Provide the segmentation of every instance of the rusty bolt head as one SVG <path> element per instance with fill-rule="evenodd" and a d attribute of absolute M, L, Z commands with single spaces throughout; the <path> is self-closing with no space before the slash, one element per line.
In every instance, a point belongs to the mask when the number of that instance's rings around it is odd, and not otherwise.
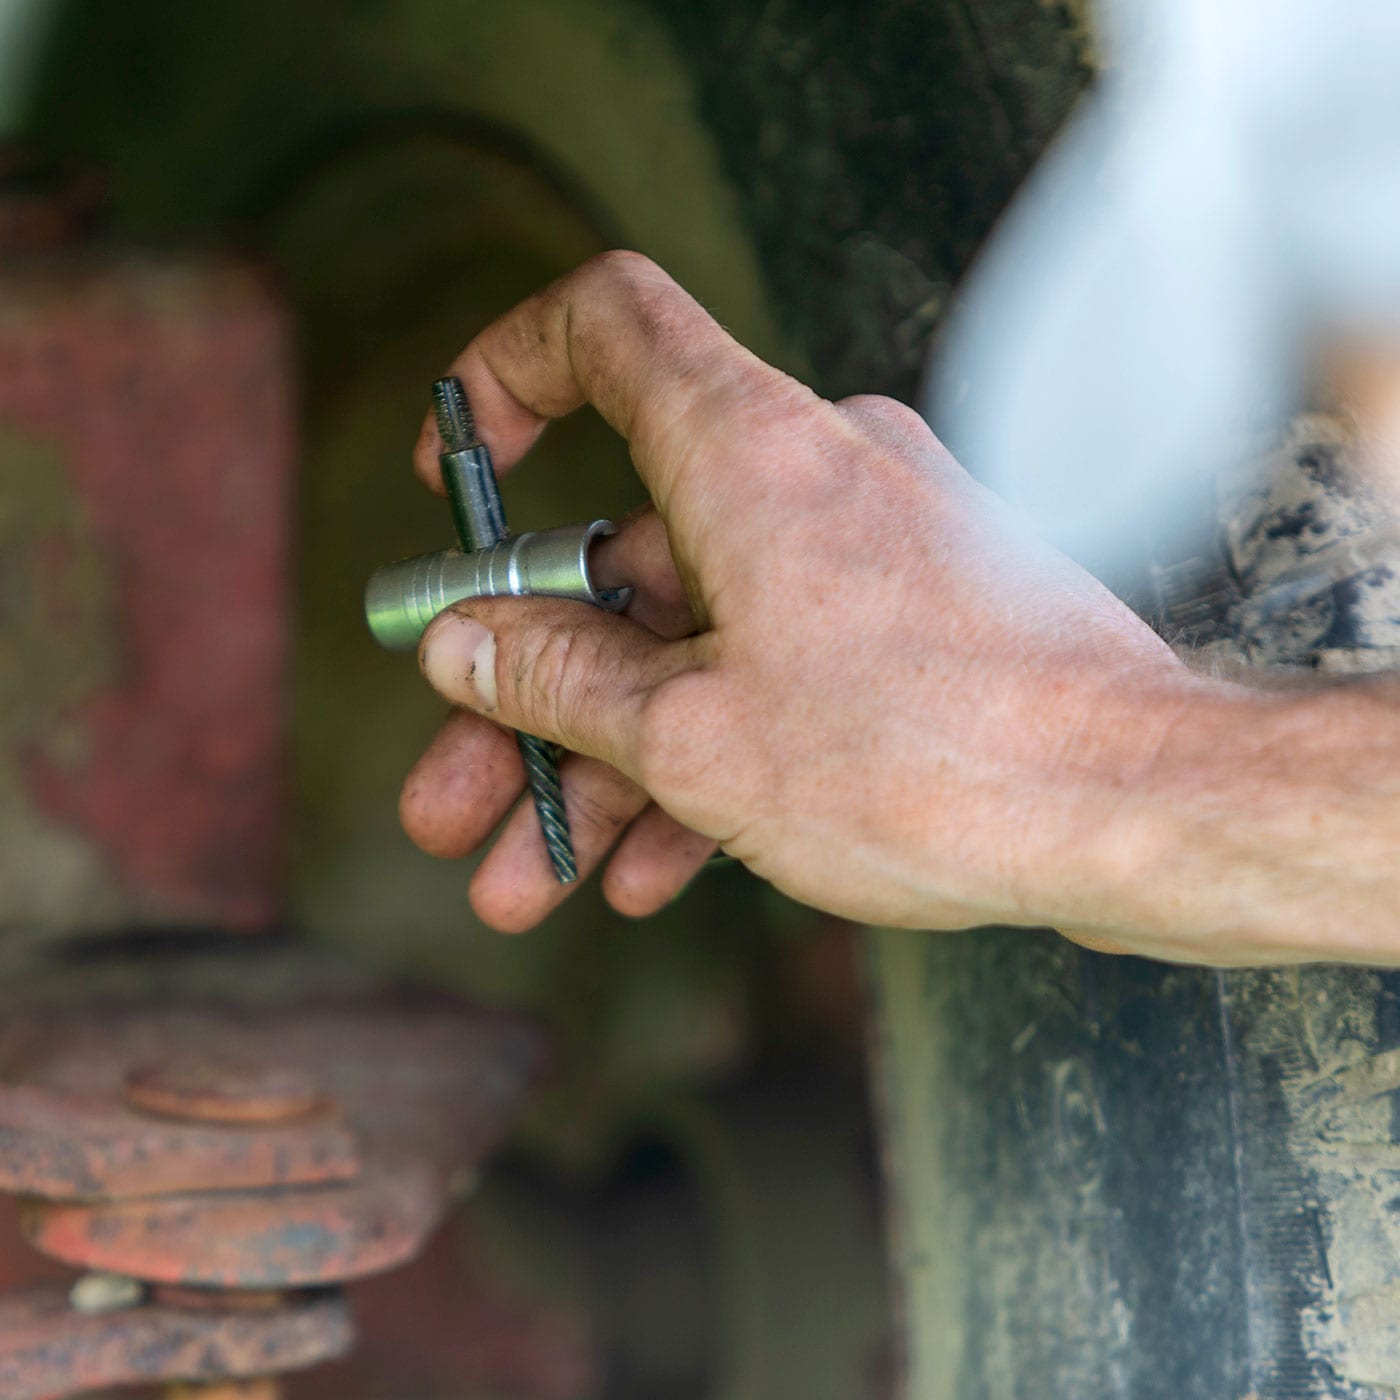
<path fill-rule="evenodd" d="M 295 1069 L 242 1067 L 201 1061 L 181 1061 L 135 1068 L 127 1076 L 125 1083 L 126 1100 L 134 1107 L 163 1117 L 227 1124 L 280 1124 L 304 1119 L 330 1106 L 313 1076 Z"/>

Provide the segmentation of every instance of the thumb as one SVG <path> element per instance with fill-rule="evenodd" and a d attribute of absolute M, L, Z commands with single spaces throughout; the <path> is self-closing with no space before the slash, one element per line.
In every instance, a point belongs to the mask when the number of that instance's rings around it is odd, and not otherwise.
<path fill-rule="evenodd" d="M 688 642 L 668 642 L 627 619 L 602 612 L 584 603 L 544 598 L 471 599 L 446 610 L 429 625 L 420 644 L 419 658 L 424 677 L 445 699 L 509 726 L 603 760 L 635 779 L 638 771 L 639 732 L 645 699 L 663 681 L 691 666 Z"/>

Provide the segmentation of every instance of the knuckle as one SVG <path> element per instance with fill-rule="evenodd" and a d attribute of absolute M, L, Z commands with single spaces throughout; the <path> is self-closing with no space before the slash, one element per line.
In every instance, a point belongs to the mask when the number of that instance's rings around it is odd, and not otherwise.
<path fill-rule="evenodd" d="M 908 405 L 888 397 L 872 396 L 872 405 L 875 418 L 893 432 L 922 441 L 929 436 L 929 429 L 923 417 Z"/>
<path fill-rule="evenodd" d="M 643 254 L 628 249 L 613 249 L 595 255 L 581 266 L 579 275 L 582 280 L 600 283 L 612 293 L 622 292 L 635 297 L 643 289 L 661 282 L 669 283 L 670 279 L 652 259 Z"/>
<path fill-rule="evenodd" d="M 837 406 L 849 415 L 895 428 L 902 428 L 910 431 L 924 428 L 924 421 L 918 413 L 907 405 L 887 396 L 875 394 L 857 394 L 842 399 Z"/>
<path fill-rule="evenodd" d="M 898 456 L 926 456 L 930 448 L 941 448 L 925 420 L 916 410 L 894 399 L 877 395 L 859 395 L 843 399 L 834 407 L 860 433 L 879 447 Z"/>

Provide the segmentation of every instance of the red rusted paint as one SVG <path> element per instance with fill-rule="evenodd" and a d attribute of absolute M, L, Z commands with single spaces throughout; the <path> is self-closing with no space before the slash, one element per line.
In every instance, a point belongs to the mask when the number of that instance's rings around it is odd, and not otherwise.
<path fill-rule="evenodd" d="M 443 1173 L 422 1160 L 368 1162 L 357 1180 L 343 1184 L 259 1192 L 228 1192 L 75 1205 L 32 1202 L 22 1212 L 25 1237 L 40 1252 L 74 1266 L 118 1273 L 145 1281 L 233 1289 L 291 1288 L 334 1283 L 368 1276 L 399 1266 L 416 1255 L 448 1209 L 449 1195 Z"/>
<path fill-rule="evenodd" d="M 238 1130 L 157 1120 L 101 1099 L 84 1099 L 32 1086 L 0 1086 L 0 1190 L 66 1202 L 115 1197 L 141 1198 L 191 1190 L 217 1190 L 312 1184 L 350 1180 L 358 1171 L 358 1156 L 351 1133 L 334 1117 L 286 1126 L 249 1127 Z"/>
<path fill-rule="evenodd" d="M 348 1311 L 339 1295 L 287 1299 L 278 1309 L 259 1312 L 208 1309 L 190 1310 L 151 1304 L 94 1316 L 73 1313 L 63 1289 L 40 1289 L 0 1299 L 0 1394 L 7 1400 L 53 1400 L 99 1388 L 172 1380 L 212 1381 L 299 1370 L 346 1354 L 354 1338 Z"/>
<path fill-rule="evenodd" d="M 132 922 L 266 927 L 281 913 L 282 793 L 290 591 L 287 550 L 295 439 L 286 318 L 258 275 L 229 262 L 99 258 L 74 252 L 8 261 L 0 273 L 0 454 L 7 435 L 51 446 L 84 512 L 112 591 L 110 616 L 117 657 L 115 678 L 52 723 L 63 744 L 30 735 L 21 756 L 30 800 L 39 813 L 93 842 L 123 890 Z M 39 541 L 36 585 L 54 628 L 73 612 L 65 600 L 61 542 Z M 64 918 L 81 927 L 81 909 Z"/>

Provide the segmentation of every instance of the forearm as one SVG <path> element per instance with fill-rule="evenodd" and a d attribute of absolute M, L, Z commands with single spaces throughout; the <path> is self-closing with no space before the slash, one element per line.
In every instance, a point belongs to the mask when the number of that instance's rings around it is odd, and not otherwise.
<path fill-rule="evenodd" d="M 1204 679 L 1154 710 L 1142 727 L 1152 746 L 1096 851 L 1097 878 L 1110 893 L 1103 914 L 1131 931 L 1134 948 L 1163 956 L 1222 964 L 1329 960 L 1400 964 L 1400 682 L 1341 683 L 1307 693 L 1264 691 Z M 1098 917 L 1092 926 L 1113 937 Z"/>

